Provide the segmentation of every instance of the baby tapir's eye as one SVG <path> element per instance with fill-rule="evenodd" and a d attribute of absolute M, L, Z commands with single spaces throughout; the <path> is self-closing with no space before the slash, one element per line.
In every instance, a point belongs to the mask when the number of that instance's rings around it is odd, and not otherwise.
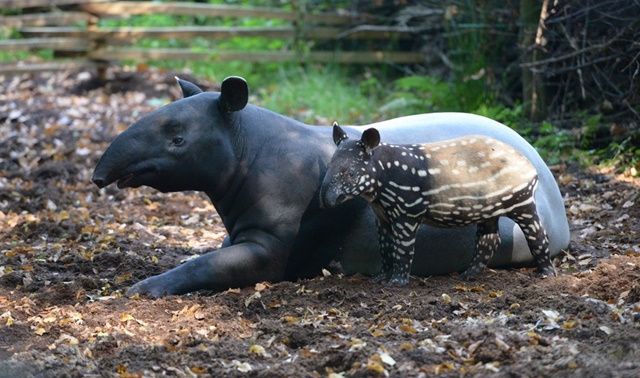
<path fill-rule="evenodd" d="M 184 139 L 181 137 L 174 137 L 172 141 L 172 142 L 175 146 L 179 146 L 183 144 L 184 143 Z"/>

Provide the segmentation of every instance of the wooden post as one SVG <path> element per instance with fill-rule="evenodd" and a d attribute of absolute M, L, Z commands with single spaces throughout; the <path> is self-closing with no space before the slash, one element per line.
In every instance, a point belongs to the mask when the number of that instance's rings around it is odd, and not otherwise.
<path fill-rule="evenodd" d="M 97 30 L 100 18 L 96 15 L 92 15 L 87 23 L 87 34 L 89 39 L 88 48 L 89 56 L 91 56 L 91 52 L 96 51 L 100 49 L 105 47 L 105 40 L 98 38 L 92 38 L 91 36 L 96 34 L 90 32 Z M 107 80 L 107 69 L 108 65 L 106 61 L 102 60 L 97 60 L 93 60 L 96 64 L 96 77 L 99 81 L 103 82 Z"/>

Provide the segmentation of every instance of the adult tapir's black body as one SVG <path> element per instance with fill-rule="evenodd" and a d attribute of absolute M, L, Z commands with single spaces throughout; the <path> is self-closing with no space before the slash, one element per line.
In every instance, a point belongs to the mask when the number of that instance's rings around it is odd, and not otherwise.
<path fill-rule="evenodd" d="M 158 276 L 149 278 L 132 287 L 131 291 L 153 295 L 178 294 L 200 289 L 219 290 L 247 285 L 264 280 L 277 281 L 316 274 L 334 258 L 339 257 L 346 272 L 376 273 L 380 267 L 374 215 L 363 200 L 357 200 L 333 209 L 320 209 L 318 192 L 328 163 L 335 149 L 329 127 L 309 126 L 259 107 L 247 105 L 247 84 L 240 78 L 228 78 L 223 83 L 221 93 L 203 93 L 191 83 L 180 81 L 185 98 L 165 106 L 142 118 L 114 140 L 96 167 L 93 179 L 100 188 L 118 180 L 119 187 L 147 185 L 163 191 L 200 190 L 209 196 L 221 217 L 229 234 L 222 247 Z M 374 124 L 389 143 L 420 143 L 451 138 L 472 133 L 491 136 L 514 146 L 530 159 L 539 171 L 540 183 L 536 198 L 541 210 L 542 222 L 549 235 L 553 255 L 566 246 L 569 239 L 568 227 L 561 196 L 551 174 L 533 148 L 514 132 L 501 124 L 482 117 L 459 113 L 442 113 L 406 117 Z M 464 269 L 471 259 L 475 234 L 474 226 L 458 229 L 435 229 L 424 225 L 418 235 L 418 247 L 413 272 L 420 275 L 445 273 Z M 493 262 L 500 265 L 531 260 L 521 232 L 507 219 L 500 223 L 503 245 Z M 354 136 L 359 136 L 360 128 L 346 128 Z"/>

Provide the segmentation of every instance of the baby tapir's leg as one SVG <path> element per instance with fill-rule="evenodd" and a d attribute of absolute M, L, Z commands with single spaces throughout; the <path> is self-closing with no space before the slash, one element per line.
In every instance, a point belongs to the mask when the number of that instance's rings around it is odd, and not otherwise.
<path fill-rule="evenodd" d="M 378 234 L 379 249 L 382 261 L 382 267 L 381 271 L 374 279 L 375 282 L 381 282 L 390 279 L 392 272 L 393 264 L 394 242 L 392 236 L 392 230 L 390 224 L 384 220 L 376 219 Z"/>
<path fill-rule="evenodd" d="M 397 286 L 405 286 L 409 281 L 409 276 L 414 255 L 415 243 L 417 231 L 419 223 L 414 219 L 406 217 L 400 217 L 400 219 L 394 219 L 391 223 L 393 242 L 394 240 L 393 263 L 392 274 L 388 283 Z"/>
<path fill-rule="evenodd" d="M 524 233 L 527 243 L 540 272 L 544 276 L 556 276 L 556 272 L 550 257 L 549 242 L 546 232 L 542 226 L 537 212 L 535 203 L 533 201 L 531 204 L 516 208 L 507 216 L 516 222 Z"/>
<path fill-rule="evenodd" d="M 482 223 L 478 224 L 476 236 L 476 250 L 470 265 L 462 274 L 462 279 L 469 279 L 479 274 L 487 265 L 489 261 L 496 251 L 497 251 L 500 244 L 500 238 L 498 226 L 498 218 L 494 218 Z"/>

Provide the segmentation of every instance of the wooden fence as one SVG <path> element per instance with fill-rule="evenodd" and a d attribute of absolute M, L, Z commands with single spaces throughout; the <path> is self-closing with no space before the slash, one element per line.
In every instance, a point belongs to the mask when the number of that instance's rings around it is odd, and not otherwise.
<path fill-rule="evenodd" d="M 53 49 L 55 57 L 73 57 L 72 60 L 31 64 L 11 62 L 0 65 L 0 73 L 12 73 L 61 70 L 83 66 L 96 66 L 101 67 L 127 59 L 139 61 L 171 59 L 188 60 L 266 62 L 300 61 L 354 64 L 387 63 L 420 63 L 424 61 L 423 55 L 417 52 L 397 51 L 298 51 L 294 49 L 279 51 L 237 51 L 218 49 L 213 51 L 201 52 L 186 48 L 139 48 L 134 43 L 141 38 L 189 40 L 195 37 L 202 37 L 211 40 L 220 40 L 238 37 L 258 37 L 274 39 L 312 41 L 355 40 L 384 42 L 415 38 L 417 31 L 410 28 L 391 27 L 375 24 L 374 20 L 366 15 L 342 13 L 308 12 L 260 7 L 251 7 L 182 2 L 117 1 L 107 0 L 0 0 L 0 10 L 16 10 L 17 15 L 0 17 L 0 26 L 15 29 L 22 38 L 0 40 L 0 51 L 31 51 L 39 49 Z M 271 27 L 233 27 L 191 26 L 169 27 L 100 27 L 100 19 L 123 18 L 143 14 L 164 14 L 188 16 L 262 18 L 282 20 L 285 26 Z"/>

